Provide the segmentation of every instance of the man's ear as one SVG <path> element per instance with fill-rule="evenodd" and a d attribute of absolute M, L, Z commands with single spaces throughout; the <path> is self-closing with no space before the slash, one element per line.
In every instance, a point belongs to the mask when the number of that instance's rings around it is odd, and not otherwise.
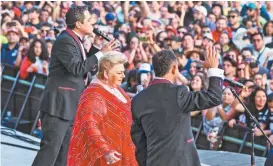
<path fill-rule="evenodd" d="M 171 69 L 171 73 L 175 75 L 175 73 L 176 75 L 178 71 L 178 67 L 177 63 L 173 63 Z"/>
<path fill-rule="evenodd" d="M 79 21 L 77 21 L 76 24 L 76 28 L 79 29 L 81 28 L 81 25 Z"/>

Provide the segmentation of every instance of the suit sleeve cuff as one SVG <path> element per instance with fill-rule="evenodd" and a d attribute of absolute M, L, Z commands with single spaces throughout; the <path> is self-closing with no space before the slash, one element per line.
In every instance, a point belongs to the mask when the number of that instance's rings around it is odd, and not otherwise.
<path fill-rule="evenodd" d="M 103 55 L 103 53 L 99 51 L 100 52 L 98 52 L 94 55 L 96 56 L 99 61 L 100 59 Z"/>
<path fill-rule="evenodd" d="M 222 69 L 216 68 L 209 68 L 208 71 L 208 76 L 211 77 L 220 77 L 220 78 L 224 79 L 224 71 Z"/>

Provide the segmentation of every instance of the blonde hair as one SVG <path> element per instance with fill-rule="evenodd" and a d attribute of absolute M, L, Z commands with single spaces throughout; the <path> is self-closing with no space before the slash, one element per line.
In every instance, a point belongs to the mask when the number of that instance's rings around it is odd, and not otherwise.
<path fill-rule="evenodd" d="M 107 70 L 111 70 L 115 65 L 119 64 L 123 64 L 128 61 L 127 60 L 126 56 L 122 53 L 117 51 L 111 51 L 104 53 L 104 55 L 100 58 L 98 68 L 98 72 L 97 76 L 99 79 L 103 79 L 104 75 L 104 71 Z"/>

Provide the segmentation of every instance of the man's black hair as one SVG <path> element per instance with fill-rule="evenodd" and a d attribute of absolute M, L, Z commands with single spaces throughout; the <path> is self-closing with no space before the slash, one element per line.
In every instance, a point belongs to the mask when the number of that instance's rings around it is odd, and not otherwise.
<path fill-rule="evenodd" d="M 152 58 L 152 64 L 154 69 L 155 75 L 155 76 L 160 77 L 161 77 L 167 74 L 171 67 L 171 66 L 177 59 L 173 51 L 169 50 L 163 50 L 156 53 L 155 54 Z"/>

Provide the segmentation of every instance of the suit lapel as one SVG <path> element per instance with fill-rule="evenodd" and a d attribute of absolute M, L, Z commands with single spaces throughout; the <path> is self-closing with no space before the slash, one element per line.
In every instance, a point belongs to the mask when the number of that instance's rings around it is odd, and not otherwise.
<path fill-rule="evenodd" d="M 83 56 L 81 56 L 83 60 L 84 51 L 86 51 L 81 47 L 81 43 L 77 36 L 71 29 L 68 28 L 64 31 L 68 32 L 66 33 L 71 36 L 77 43 L 80 48 L 81 52 L 81 55 Z"/>

